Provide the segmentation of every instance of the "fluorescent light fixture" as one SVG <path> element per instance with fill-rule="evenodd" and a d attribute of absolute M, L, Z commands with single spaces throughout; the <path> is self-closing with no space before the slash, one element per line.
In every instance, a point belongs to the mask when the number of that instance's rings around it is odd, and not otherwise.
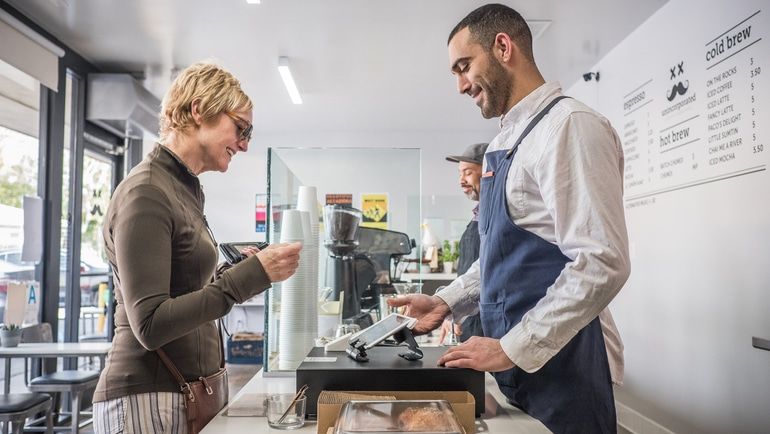
<path fill-rule="evenodd" d="M 294 104 L 302 104 L 302 99 L 299 92 L 291 73 L 289 66 L 289 61 L 288 57 L 282 56 L 279 58 L 279 62 L 278 69 L 287 90 L 291 99 Z"/>
<path fill-rule="evenodd" d="M 247 0 L 245 1 L 249 4 L 260 4 L 261 2 L 261 0 Z"/>

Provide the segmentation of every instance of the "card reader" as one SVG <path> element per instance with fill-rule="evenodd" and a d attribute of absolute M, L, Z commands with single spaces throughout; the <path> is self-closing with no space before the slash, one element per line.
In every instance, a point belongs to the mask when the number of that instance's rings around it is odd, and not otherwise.
<path fill-rule="evenodd" d="M 404 353 L 399 353 L 399 356 L 410 361 L 422 360 L 423 354 L 412 334 L 411 329 L 417 324 L 417 319 L 406 316 L 397 313 L 393 313 L 369 327 L 357 333 L 350 337 L 350 341 L 346 351 L 349 357 L 358 362 L 368 362 L 368 357 L 365 350 L 370 349 L 386 339 L 392 336 L 398 345 L 405 341 L 407 345 L 407 349 Z"/>

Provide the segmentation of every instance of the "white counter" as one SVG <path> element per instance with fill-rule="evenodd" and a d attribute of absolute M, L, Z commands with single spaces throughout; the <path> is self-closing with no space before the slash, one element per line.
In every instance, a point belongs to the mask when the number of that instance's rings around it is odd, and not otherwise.
<path fill-rule="evenodd" d="M 476 421 L 477 431 L 491 434 L 530 433 L 551 433 L 548 429 L 538 421 L 507 403 L 491 375 L 486 374 L 486 388 L 485 413 Z M 290 431 L 273 429 L 269 427 L 265 417 L 233 417 L 225 416 L 226 408 L 202 430 L 200 434 L 281 433 L 317 433 L 316 421 L 306 421 L 305 426 L 300 429 Z M 261 369 L 239 392 L 233 399 L 233 402 L 246 393 L 294 393 L 296 389 L 295 382 L 295 377 L 270 377 L 264 378 Z"/>

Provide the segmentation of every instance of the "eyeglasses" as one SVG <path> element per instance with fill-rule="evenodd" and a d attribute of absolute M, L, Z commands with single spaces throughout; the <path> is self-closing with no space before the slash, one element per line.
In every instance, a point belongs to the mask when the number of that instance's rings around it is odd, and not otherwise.
<path fill-rule="evenodd" d="M 240 141 L 244 141 L 249 142 L 251 138 L 253 129 L 253 124 L 232 113 L 228 111 L 224 111 L 225 114 L 232 119 L 238 130 L 238 137 Z M 242 124 L 248 125 L 243 128 Z"/>

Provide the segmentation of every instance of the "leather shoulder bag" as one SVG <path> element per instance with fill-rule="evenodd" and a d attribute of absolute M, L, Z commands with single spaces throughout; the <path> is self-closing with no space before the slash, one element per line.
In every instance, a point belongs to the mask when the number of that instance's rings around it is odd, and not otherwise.
<path fill-rule="evenodd" d="M 225 360 L 222 337 L 220 332 L 220 346 L 221 360 L 220 369 L 212 375 L 204 377 L 199 377 L 198 381 L 187 382 L 165 352 L 161 349 L 156 350 L 157 354 L 179 384 L 181 391 L 184 396 L 187 416 L 188 434 L 197 434 L 224 408 L 228 401 L 228 384 L 227 373 L 224 367 Z"/>

